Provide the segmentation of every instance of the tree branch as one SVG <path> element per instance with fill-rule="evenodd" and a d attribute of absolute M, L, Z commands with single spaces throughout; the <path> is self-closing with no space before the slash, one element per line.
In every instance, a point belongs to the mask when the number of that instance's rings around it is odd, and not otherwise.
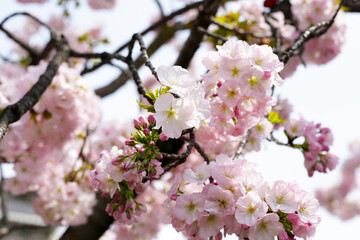
<path fill-rule="evenodd" d="M 8 106 L 4 109 L 0 115 L 0 140 L 2 139 L 7 130 L 9 124 L 13 123 L 17 121 L 38 102 L 41 96 L 47 88 L 51 83 L 54 76 L 55 76 L 60 64 L 67 60 L 69 56 L 70 49 L 66 40 L 63 36 L 59 37 L 55 37 L 58 39 L 55 39 L 57 52 L 51 61 L 50 61 L 44 74 L 41 75 L 37 83 L 17 102 L 13 104 Z"/>
<path fill-rule="evenodd" d="M 184 68 L 187 68 L 189 64 L 195 53 L 200 46 L 204 35 L 205 34 L 197 29 L 200 27 L 206 30 L 209 26 L 211 22 L 210 19 L 213 15 L 215 15 L 222 1 L 220 0 L 206 0 L 202 10 L 200 10 L 197 18 L 192 28 L 189 36 L 187 40 L 183 46 L 177 59 L 174 65 L 178 65 Z"/>
<path fill-rule="evenodd" d="M 241 155 L 244 148 L 248 140 L 250 135 L 251 135 L 251 130 L 248 130 L 247 134 L 244 137 L 239 144 L 237 148 L 237 150 L 234 156 L 233 155 L 233 159 L 235 159 L 239 157 Z"/>
<path fill-rule="evenodd" d="M 341 1 L 335 13 L 331 19 L 330 20 L 321 22 L 311 27 L 303 33 L 301 35 L 290 48 L 288 48 L 286 52 L 280 54 L 280 61 L 286 64 L 292 56 L 293 56 L 303 47 L 306 42 L 313 38 L 320 36 L 325 33 L 327 32 L 327 31 L 332 25 L 344 1 Z"/>
<path fill-rule="evenodd" d="M 225 30 L 229 31 L 233 33 L 239 37 L 242 38 L 247 38 L 245 37 L 250 36 L 256 38 L 260 38 L 260 39 L 265 38 L 269 38 L 273 37 L 271 36 L 260 35 L 255 33 L 247 32 L 232 28 L 224 24 L 218 22 L 215 18 L 211 18 L 210 20 L 212 24 L 214 24 L 219 27 Z"/>
<path fill-rule="evenodd" d="M 206 154 L 205 152 L 201 147 L 198 142 L 194 141 L 194 147 L 207 163 L 210 163 L 210 159 L 209 158 Z M 186 137 L 185 138 L 184 136 L 179 139 L 183 140 L 187 142 L 190 142 L 190 139 Z"/>
<path fill-rule="evenodd" d="M 171 28 L 167 28 L 163 29 L 161 33 L 154 40 L 149 46 L 147 49 L 147 53 L 148 57 L 152 56 L 163 44 L 172 38 L 177 30 L 177 28 L 173 27 Z M 98 96 L 103 97 L 104 97 L 114 92 L 126 83 L 129 78 L 128 74 L 126 71 L 122 73 L 121 72 L 120 76 L 107 85 L 96 90 L 95 92 Z M 138 69 L 142 66 L 143 62 L 142 60 L 142 56 L 139 56 L 134 62 L 134 66 Z"/>
<path fill-rule="evenodd" d="M 199 1 L 201 2 L 197 2 L 186 5 L 185 7 L 173 12 L 167 16 L 162 17 L 161 19 L 150 26 L 141 32 L 140 33 L 141 37 L 145 35 L 149 32 L 154 30 L 161 26 L 164 26 L 166 22 L 167 22 L 175 17 L 184 13 L 194 8 L 196 8 L 204 4 L 206 2 L 204 1 Z M 105 62 L 100 62 L 100 63 L 90 68 L 86 68 L 80 73 L 83 75 L 93 71 L 99 68 L 105 64 L 107 63 Z M 113 54 L 118 53 L 126 48 L 127 48 L 131 41 L 130 39 L 129 41 L 124 44 L 115 50 Z M 164 30 L 163 28 L 163 32 L 166 31 L 166 26 Z M 171 27 L 176 29 L 176 26 Z"/>
<path fill-rule="evenodd" d="M 185 162 L 187 158 L 190 154 L 195 142 L 195 135 L 193 127 L 191 130 L 190 128 L 190 137 L 189 142 L 187 146 L 187 150 L 184 153 L 180 154 L 174 154 L 162 153 L 163 156 L 166 161 L 162 161 L 164 165 L 164 173 L 177 166 Z"/>
<path fill-rule="evenodd" d="M 103 197 L 99 194 L 97 194 L 97 203 L 95 206 L 93 214 L 89 217 L 87 223 L 83 225 L 77 226 L 70 226 L 67 230 L 62 236 L 59 240 L 95 240 L 99 239 L 114 221 L 114 218 L 108 215 L 105 210 L 108 202 L 110 202 L 110 199 Z"/>

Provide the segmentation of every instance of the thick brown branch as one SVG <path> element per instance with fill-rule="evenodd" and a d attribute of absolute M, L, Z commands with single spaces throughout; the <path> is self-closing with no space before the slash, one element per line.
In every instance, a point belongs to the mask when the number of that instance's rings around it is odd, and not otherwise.
<path fill-rule="evenodd" d="M 358 0 L 345 0 L 344 3 L 344 7 L 346 7 L 346 10 L 352 12 L 360 12 L 360 1 Z"/>
<path fill-rule="evenodd" d="M 3 111 L 0 116 L 0 140 L 2 139 L 7 130 L 9 124 L 13 123 L 17 121 L 38 102 L 41 96 L 47 88 L 51 83 L 53 78 L 56 74 L 57 70 L 61 63 L 67 60 L 69 56 L 70 49 L 66 40 L 63 36 L 56 40 L 56 46 L 57 52 L 54 57 L 49 63 L 45 72 L 40 77 L 37 83 L 17 102 L 13 104 L 6 107 Z"/>
<path fill-rule="evenodd" d="M 59 240 L 95 240 L 99 239 L 114 221 L 113 217 L 109 216 L 105 211 L 107 203 L 110 202 L 110 199 L 103 197 L 98 194 L 97 197 L 97 203 L 93 211 L 94 211 L 92 215 L 88 218 L 87 223 L 83 225 L 70 227 L 67 230 Z"/>
<path fill-rule="evenodd" d="M 184 153 L 180 154 L 174 154 L 162 153 L 163 156 L 166 161 L 166 162 L 163 167 L 164 169 L 164 173 L 177 166 L 185 162 L 187 158 L 190 154 L 195 142 L 195 135 L 193 127 L 191 130 L 190 128 L 190 135 L 189 142 L 187 146 L 187 150 Z"/>
<path fill-rule="evenodd" d="M 195 53 L 200 46 L 204 35 L 205 34 L 197 29 L 200 27 L 206 30 L 211 23 L 210 18 L 215 15 L 222 1 L 220 0 L 207 0 L 204 5 L 202 10 L 200 11 L 188 38 L 183 46 L 177 59 L 174 65 L 178 65 L 184 68 L 187 68 L 189 64 Z"/>

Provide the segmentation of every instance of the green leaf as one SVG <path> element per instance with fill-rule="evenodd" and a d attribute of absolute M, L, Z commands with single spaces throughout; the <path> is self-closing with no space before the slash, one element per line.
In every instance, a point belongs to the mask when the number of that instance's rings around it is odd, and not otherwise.
<path fill-rule="evenodd" d="M 140 106 L 142 108 L 148 111 L 149 112 L 155 113 L 155 110 L 153 106 L 149 106 L 142 103 L 138 101 L 137 102 Z"/>

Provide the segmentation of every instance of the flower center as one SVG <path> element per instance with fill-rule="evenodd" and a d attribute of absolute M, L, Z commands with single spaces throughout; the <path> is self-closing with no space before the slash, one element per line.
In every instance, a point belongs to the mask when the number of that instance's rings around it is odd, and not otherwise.
<path fill-rule="evenodd" d="M 240 70 L 235 67 L 233 68 L 232 69 L 232 74 L 233 76 L 237 76 L 239 74 Z"/>
<path fill-rule="evenodd" d="M 176 112 L 175 112 L 171 107 L 170 110 L 165 113 L 167 113 L 167 117 L 170 119 L 174 119 L 175 117 Z"/>
<path fill-rule="evenodd" d="M 258 79 L 255 77 L 253 77 L 249 79 L 249 82 L 251 86 L 252 86 L 258 83 Z"/>

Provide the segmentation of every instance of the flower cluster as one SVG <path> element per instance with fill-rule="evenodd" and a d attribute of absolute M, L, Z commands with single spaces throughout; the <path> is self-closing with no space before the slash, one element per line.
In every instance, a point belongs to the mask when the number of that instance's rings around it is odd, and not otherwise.
<path fill-rule="evenodd" d="M 295 236 L 306 239 L 314 234 L 320 219 L 316 212 L 319 206 L 317 200 L 310 194 L 302 190 L 294 183 L 286 183 L 282 181 L 277 181 L 271 185 L 264 181 L 260 173 L 255 170 L 254 164 L 240 159 L 234 161 L 225 155 L 221 154 L 212 162 L 208 165 L 204 163 L 194 172 L 188 168 L 183 175 L 179 175 L 168 193 L 168 198 L 165 203 L 172 217 L 172 225 L 178 231 L 183 233 L 190 239 L 207 239 L 213 235 L 221 239 L 222 235 L 221 230 L 223 229 L 224 235 L 231 234 L 236 234 L 240 239 L 247 238 L 251 240 L 259 240 L 272 239 L 277 236 L 281 239 L 294 239 Z"/>
<path fill-rule="evenodd" d="M 133 134 L 131 138 L 125 142 L 128 148 L 119 150 L 117 146 L 113 146 L 110 152 L 104 151 L 100 154 L 100 158 L 94 169 L 91 173 L 93 187 L 110 196 L 112 200 L 107 206 L 106 211 L 117 220 L 128 224 L 136 222 L 141 213 L 146 211 L 145 206 L 135 200 L 135 195 L 143 192 L 149 181 L 144 180 L 145 178 L 149 180 L 155 178 L 159 178 L 164 171 L 161 166 L 160 160 L 162 156 L 159 149 L 156 145 L 157 140 L 165 140 L 168 138 L 154 128 L 156 123 L 155 119 L 153 115 L 149 115 L 147 121 L 142 117 L 134 121 L 134 126 L 137 131 Z"/>
<path fill-rule="evenodd" d="M 11 125 L 0 147 L 1 155 L 5 158 L 7 162 L 15 162 L 14 168 L 17 175 L 14 179 L 8 180 L 14 183 L 18 183 L 16 188 L 10 189 L 14 194 L 19 194 L 38 189 L 42 174 L 47 161 L 52 158 L 57 151 L 63 149 L 66 141 L 81 140 L 86 129 L 93 129 L 99 120 L 99 99 L 80 76 L 78 71 L 63 63 L 60 67 L 50 86 L 44 93 L 37 104 L 15 124 Z M 12 79 L 4 77 L 7 81 L 2 80 L 1 88 L 6 87 L 8 83 L 16 88 L 15 95 L 10 98 L 1 98 L 0 106 L 3 106 L 16 101 L 27 92 L 33 84 L 39 79 L 40 74 L 45 71 L 46 63 L 42 61 L 39 66 L 29 67 L 26 73 L 19 78 Z"/>
<path fill-rule="evenodd" d="M 285 48 L 293 44 L 300 34 L 312 26 L 320 22 L 329 20 L 335 12 L 337 5 L 335 1 L 321 0 L 312 0 L 308 1 L 296 0 L 291 0 L 291 11 L 295 20 L 297 21 L 297 27 L 286 21 L 284 15 L 281 11 L 273 12 L 269 14 L 268 20 L 278 31 L 282 46 Z M 245 38 L 248 42 L 265 44 L 273 46 L 274 42 L 270 36 L 272 36 L 271 27 L 266 22 L 263 14 L 267 10 L 258 2 L 249 0 L 230 2 L 225 4 L 224 8 L 216 17 L 216 21 L 244 33 Z M 342 12 L 340 12 L 331 28 L 323 35 L 318 38 L 315 38 L 305 43 L 304 50 L 301 54 L 304 61 L 310 64 L 324 64 L 328 62 L 338 55 L 345 41 L 344 37 L 346 28 Z M 282 77 L 286 77 L 292 74 L 301 62 L 299 57 L 290 58 L 291 63 L 286 65 L 285 70 L 281 74 Z M 226 37 L 236 35 L 232 32 L 214 26 L 214 32 Z"/>
<path fill-rule="evenodd" d="M 104 233 L 100 240 L 116 240 L 129 239 L 133 240 L 150 239 L 155 239 L 159 231 L 161 226 L 165 223 L 166 217 L 164 209 L 162 206 L 162 202 L 166 199 L 166 194 L 152 186 L 150 184 L 143 193 L 136 198 L 143 203 L 147 207 L 147 212 L 139 217 L 137 222 L 131 225 L 127 225 L 121 222 L 117 221 L 110 227 L 108 231 Z"/>
<path fill-rule="evenodd" d="M 158 69 L 158 74 L 160 83 L 167 88 L 169 92 L 165 92 L 156 98 L 154 105 L 156 124 L 157 128 L 162 128 L 162 132 L 168 137 L 173 138 L 179 138 L 181 135 L 183 130 L 195 127 L 197 130 L 210 115 L 210 107 L 209 102 L 204 98 L 205 94 L 200 84 L 191 77 L 187 70 L 177 66 L 170 67 L 164 66 L 160 66 Z"/>
<path fill-rule="evenodd" d="M 291 119 L 285 123 L 285 130 L 288 137 L 289 142 L 293 147 L 301 149 L 304 155 L 305 159 L 305 166 L 308 172 L 308 176 L 313 176 L 315 170 L 316 171 L 326 173 L 327 169 L 332 170 L 335 168 L 339 160 L 337 156 L 333 154 L 329 153 L 330 147 L 333 142 L 333 136 L 330 129 L 325 127 L 321 127 L 321 124 L 317 124 L 310 122 L 306 120 L 301 117 L 299 120 Z M 304 137 L 304 141 L 302 143 L 296 144 L 293 142 L 300 137 Z"/>
<path fill-rule="evenodd" d="M 326 64 L 340 53 L 342 47 L 345 41 L 345 34 L 346 26 L 343 13 L 340 11 L 331 28 L 323 35 L 318 38 L 314 38 L 305 44 L 305 49 L 302 55 L 306 63 L 321 64 Z M 306 4 L 300 0 L 291 0 L 291 10 L 298 23 L 298 27 L 301 32 L 312 26 L 322 21 L 327 21 L 335 12 L 338 6 L 337 7 L 336 1 L 320 0 L 311 0 L 306 2 Z"/>
<path fill-rule="evenodd" d="M 77 151 L 74 149 L 69 149 L 70 151 L 68 155 L 59 151 L 57 158 L 53 158 L 48 160 L 46 167 L 42 173 L 42 178 L 37 192 L 37 196 L 34 201 L 34 206 L 36 213 L 40 215 L 46 224 L 55 225 L 80 225 L 86 223 L 87 219 L 93 212 L 93 208 L 96 203 L 95 193 L 91 187 L 90 182 L 90 172 L 91 166 L 78 160 Z M 77 168 L 73 170 L 74 162 Z"/>
<path fill-rule="evenodd" d="M 265 138 L 270 132 L 273 126 L 264 118 L 270 111 L 275 102 L 271 96 L 267 96 L 267 91 L 271 89 L 274 85 L 279 85 L 282 81 L 278 73 L 283 69 L 283 65 L 279 60 L 270 47 L 266 45 L 259 46 L 254 44 L 249 46 L 246 42 L 230 39 L 223 45 L 218 47 L 218 51 L 209 52 L 202 62 L 209 71 L 203 77 L 206 96 L 211 102 L 211 114 L 210 125 L 216 127 L 219 131 L 236 136 L 244 136 L 250 128 L 256 127 L 252 132 L 254 137 L 259 138 Z"/>
<path fill-rule="evenodd" d="M 321 124 L 308 121 L 302 117 L 296 119 L 291 117 L 292 106 L 288 102 L 286 99 L 279 99 L 278 104 L 273 109 L 270 115 L 272 118 L 272 122 L 276 123 L 275 127 L 279 130 L 283 125 L 284 129 L 284 132 L 287 138 L 287 143 L 281 143 L 282 145 L 286 145 L 301 150 L 304 156 L 305 160 L 304 164 L 310 177 L 314 174 L 315 171 L 325 173 L 329 170 L 333 170 L 337 165 L 339 160 L 337 156 L 329 152 L 330 151 L 330 147 L 333 143 L 333 136 L 331 130 L 326 127 L 322 127 Z"/>
<path fill-rule="evenodd" d="M 317 189 L 316 195 L 319 200 L 320 204 L 325 207 L 328 211 L 341 218 L 345 220 L 352 218 L 360 214 L 360 206 L 359 202 L 356 198 L 352 197 L 356 195 L 353 193 L 357 191 L 358 184 L 357 175 L 356 171 L 360 165 L 360 153 L 359 149 L 360 143 L 359 141 L 355 141 L 350 145 L 351 157 L 345 161 L 342 167 L 342 174 L 340 182 L 332 187 L 328 188 Z"/>

